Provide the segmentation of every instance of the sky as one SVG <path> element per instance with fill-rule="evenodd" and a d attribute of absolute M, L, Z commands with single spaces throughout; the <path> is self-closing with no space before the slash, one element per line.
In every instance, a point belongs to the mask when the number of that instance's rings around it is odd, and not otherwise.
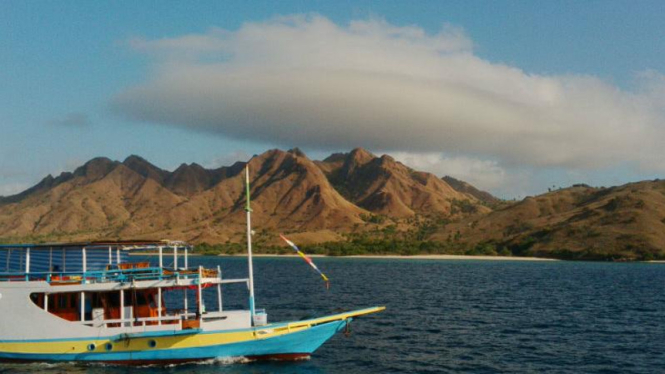
<path fill-rule="evenodd" d="M 459 178 L 506 199 L 519 198 L 578 183 L 607 186 L 663 177 L 665 126 L 665 2 L 659 1 L 287 1 L 186 1 L 0 1 L 0 197 L 18 193 L 49 175 L 73 170 L 91 158 L 101 156 L 122 160 L 135 153 L 163 168 L 173 171 L 179 164 L 195 162 L 210 168 L 224 166 L 272 148 L 289 149 L 297 146 L 315 160 L 361 146 L 378 155 L 386 153 L 416 169 Z"/>

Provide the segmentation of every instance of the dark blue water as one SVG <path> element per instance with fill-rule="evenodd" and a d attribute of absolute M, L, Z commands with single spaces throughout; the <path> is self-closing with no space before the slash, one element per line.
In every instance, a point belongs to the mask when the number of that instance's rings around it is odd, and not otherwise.
<path fill-rule="evenodd" d="M 346 310 L 378 305 L 388 306 L 385 312 L 354 321 L 350 338 L 339 334 L 321 348 L 310 360 L 293 363 L 248 363 L 224 361 L 168 367 L 127 368 L 107 366 L 55 365 L 0 365 L 0 373 L 28 372 L 67 373 L 124 373 L 128 372 L 163 373 L 424 373 L 457 372 L 486 373 L 578 372 L 593 373 L 665 373 L 665 264 L 623 264 L 605 263 L 394 260 L 316 258 L 319 267 L 332 279 L 332 288 L 327 292 L 320 278 L 298 258 L 260 258 L 255 260 L 257 306 L 267 308 L 271 322 L 326 314 L 339 309 Z M 193 258 L 190 263 L 211 266 L 222 265 L 225 277 L 243 277 L 247 273 L 244 258 Z M 225 307 L 244 306 L 246 291 L 239 285 L 225 291 Z M 207 305 L 214 306 L 216 301 L 211 293 Z"/>

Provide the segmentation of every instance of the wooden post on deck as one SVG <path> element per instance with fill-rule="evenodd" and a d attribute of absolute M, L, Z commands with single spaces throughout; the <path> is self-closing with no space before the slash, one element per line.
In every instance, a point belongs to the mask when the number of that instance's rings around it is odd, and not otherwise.
<path fill-rule="evenodd" d="M 120 292 L 120 317 L 121 321 L 124 321 L 125 318 L 124 313 L 124 306 L 125 302 L 124 297 L 124 290 L 121 289 L 119 292 Z M 121 322 L 121 326 L 124 326 L 124 322 Z"/>
<path fill-rule="evenodd" d="M 80 312 L 81 316 L 80 319 L 81 321 L 85 321 L 85 294 L 86 293 L 82 292 L 80 294 Z"/>
<path fill-rule="evenodd" d="M 197 289 L 198 295 L 198 306 L 197 304 L 199 319 L 202 320 L 203 309 L 202 288 L 201 282 L 202 280 L 202 266 L 199 266 L 198 272 L 199 276 Z"/>
<path fill-rule="evenodd" d="M 161 325 L 162 323 L 162 319 L 161 321 L 162 315 L 162 291 L 161 287 L 158 287 L 158 296 L 157 294 L 158 299 L 157 304 L 158 312 L 158 316 L 159 320 L 158 321 L 158 325 Z M 160 261 L 161 259 L 161 252 L 160 254 Z M 161 246 L 160 248 L 160 253 L 161 251 Z"/>
<path fill-rule="evenodd" d="M 217 284 L 218 304 L 218 311 L 221 312 L 222 310 L 222 292 L 221 283 L 219 283 Z M 217 267 L 218 275 L 218 277 L 221 281 L 221 269 L 219 265 Z"/>
<path fill-rule="evenodd" d="M 87 271 L 87 252 L 86 247 L 82 247 L 82 269 L 83 273 L 86 273 Z M 85 277 L 84 275 L 83 282 L 84 284 L 85 282 Z"/>
<path fill-rule="evenodd" d="M 177 246 L 174 246 L 173 252 L 174 262 L 174 270 L 177 271 L 178 267 L 177 249 Z"/>
<path fill-rule="evenodd" d="M 188 299 L 187 288 L 185 287 L 183 291 L 184 291 L 184 304 L 185 314 L 189 313 L 188 312 Z M 185 318 L 187 318 L 187 315 L 185 315 Z"/>
<path fill-rule="evenodd" d="M 30 248 L 29 246 L 26 250 L 26 256 L 25 271 L 26 273 L 30 273 Z"/>

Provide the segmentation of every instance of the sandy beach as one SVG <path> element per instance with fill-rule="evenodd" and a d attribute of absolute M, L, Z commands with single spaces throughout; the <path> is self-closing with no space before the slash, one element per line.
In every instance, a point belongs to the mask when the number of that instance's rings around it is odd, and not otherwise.
<path fill-rule="evenodd" d="M 347 256 L 347 258 L 374 258 L 397 259 L 414 259 L 437 260 L 482 260 L 505 261 L 559 261 L 561 260 L 554 259 L 530 257 L 493 256 L 488 256 L 480 255 L 476 256 L 466 255 L 413 255 L 409 256 L 391 255 L 382 255 L 378 256 L 364 255 L 359 255 L 355 256 Z"/>

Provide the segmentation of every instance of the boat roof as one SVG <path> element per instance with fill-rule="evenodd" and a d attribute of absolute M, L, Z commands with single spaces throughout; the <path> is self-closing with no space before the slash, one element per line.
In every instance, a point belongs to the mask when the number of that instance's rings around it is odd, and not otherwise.
<path fill-rule="evenodd" d="M 14 244 L 0 244 L 0 249 L 13 248 L 11 249 L 20 248 L 48 249 L 53 248 L 77 248 L 108 247 L 120 248 L 125 250 L 136 249 L 155 248 L 160 246 L 167 247 L 172 247 L 176 246 L 181 247 L 189 247 L 192 246 L 183 241 L 165 240 L 125 240 L 121 241 L 98 241 L 80 242 L 60 243 Z"/>

